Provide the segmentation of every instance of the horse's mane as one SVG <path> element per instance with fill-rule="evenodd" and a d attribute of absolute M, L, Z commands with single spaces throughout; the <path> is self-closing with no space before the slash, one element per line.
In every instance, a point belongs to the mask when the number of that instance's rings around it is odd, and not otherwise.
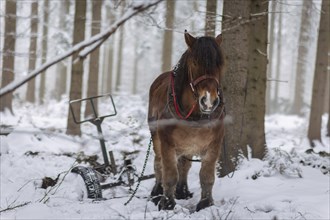
<path fill-rule="evenodd" d="M 220 48 L 214 38 L 210 37 L 201 37 L 196 39 L 196 41 L 192 47 L 193 48 L 189 48 L 184 52 L 176 66 L 175 71 L 175 90 L 177 95 L 182 94 L 185 84 L 189 83 L 190 79 L 188 77 L 188 68 L 189 64 L 188 61 L 188 57 L 193 57 L 198 64 L 199 64 L 202 69 L 201 75 L 203 74 L 212 75 L 215 73 L 216 69 L 221 69 L 224 65 L 224 56 Z M 181 102 L 180 97 L 178 97 L 179 104 Z M 222 72 L 219 76 L 221 77 Z"/>

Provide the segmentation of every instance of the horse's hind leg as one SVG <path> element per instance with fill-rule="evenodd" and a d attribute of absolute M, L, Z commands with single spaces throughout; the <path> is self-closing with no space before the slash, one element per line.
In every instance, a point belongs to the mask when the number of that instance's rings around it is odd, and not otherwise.
<path fill-rule="evenodd" d="M 153 188 L 151 194 L 152 200 L 156 206 L 158 204 L 161 198 L 161 195 L 163 195 L 162 178 L 162 171 L 160 145 L 160 141 L 157 134 L 153 134 L 152 136 L 154 149 L 155 154 L 154 165 L 154 170 L 155 174 L 156 182 Z"/>
<path fill-rule="evenodd" d="M 179 199 L 188 199 L 192 197 L 193 193 L 191 193 L 188 189 L 187 179 L 188 177 L 188 173 L 191 166 L 191 157 L 183 157 L 183 156 L 179 158 L 178 161 L 177 168 L 178 166 L 179 179 L 176 188 L 176 198 Z"/>

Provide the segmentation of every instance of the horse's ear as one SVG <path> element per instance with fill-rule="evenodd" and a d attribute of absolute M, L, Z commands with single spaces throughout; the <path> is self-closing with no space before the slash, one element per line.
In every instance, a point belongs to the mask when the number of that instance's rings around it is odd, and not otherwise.
<path fill-rule="evenodd" d="M 191 48 L 195 42 L 196 40 L 196 38 L 195 38 L 188 33 L 186 29 L 185 31 L 185 35 L 184 33 L 185 39 L 185 41 L 188 47 Z"/>
<path fill-rule="evenodd" d="M 218 45 L 220 46 L 222 42 L 222 34 L 219 34 L 215 39 Z"/>

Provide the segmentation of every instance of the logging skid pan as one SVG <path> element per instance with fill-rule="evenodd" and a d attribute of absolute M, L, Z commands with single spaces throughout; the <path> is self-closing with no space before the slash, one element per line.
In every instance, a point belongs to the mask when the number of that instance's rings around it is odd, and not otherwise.
<path fill-rule="evenodd" d="M 87 98 L 74 100 L 70 101 L 70 109 L 75 123 L 80 124 L 88 122 L 96 126 L 98 134 L 98 137 L 103 158 L 104 164 L 93 168 L 79 165 L 74 167 L 71 172 L 79 174 L 84 181 L 87 191 L 87 198 L 96 199 L 102 199 L 102 190 L 108 189 L 113 187 L 122 185 L 131 188 L 137 180 L 140 181 L 153 178 L 154 174 L 143 176 L 139 176 L 133 164 L 132 157 L 129 156 L 124 158 L 123 166 L 120 168 L 116 165 L 116 161 L 114 157 L 113 151 L 107 151 L 101 125 L 105 118 L 116 116 L 117 112 L 113 98 L 111 94 L 106 94 L 102 95 Z M 80 120 L 74 110 L 74 105 L 83 103 L 90 105 L 92 114 L 88 115 L 88 117 Z M 98 110 L 96 108 L 96 102 L 102 100 L 106 99 L 110 104 L 111 113 L 99 115 Z M 114 180 L 109 183 L 104 183 L 110 176 L 115 177 Z"/>

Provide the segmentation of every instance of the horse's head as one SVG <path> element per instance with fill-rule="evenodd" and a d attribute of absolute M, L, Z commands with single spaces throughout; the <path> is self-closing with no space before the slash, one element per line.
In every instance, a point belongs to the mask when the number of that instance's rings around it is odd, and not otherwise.
<path fill-rule="evenodd" d="M 190 85 L 193 93 L 198 101 L 200 111 L 204 114 L 210 114 L 216 109 L 220 102 L 220 94 L 219 96 L 222 71 L 224 64 L 224 57 L 220 47 L 222 40 L 221 34 L 216 37 L 205 37 L 195 38 L 185 31 L 185 40 L 188 47 L 187 53 L 188 80 L 190 80 Z"/>

